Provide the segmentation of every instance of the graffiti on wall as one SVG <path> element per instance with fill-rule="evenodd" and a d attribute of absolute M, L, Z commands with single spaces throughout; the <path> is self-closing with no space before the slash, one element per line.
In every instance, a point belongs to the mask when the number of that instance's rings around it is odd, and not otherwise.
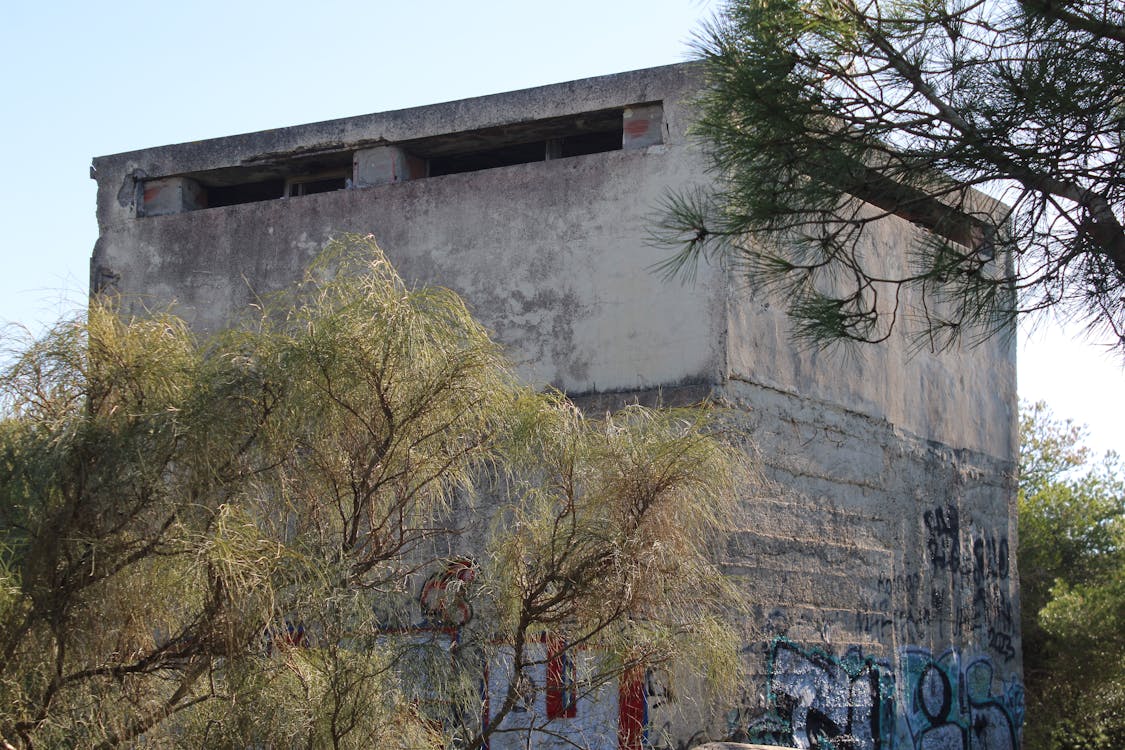
<path fill-rule="evenodd" d="M 839 657 L 780 638 L 772 642 L 764 692 L 757 706 L 745 695 L 742 706 L 727 713 L 726 740 L 762 742 L 813 750 L 1018 750 L 1024 712 L 1023 689 L 1016 674 L 1002 675 L 989 655 L 967 656 L 952 648 L 936 655 L 921 647 L 906 647 L 899 652 L 895 668 L 852 647 Z M 553 723 L 548 733 L 536 739 L 546 747 L 577 742 L 609 750 L 675 750 L 693 746 L 707 739 L 699 732 L 689 742 L 677 741 L 669 725 L 656 721 L 660 711 L 675 702 L 667 672 L 650 670 L 642 678 L 628 678 L 590 694 L 582 694 L 568 720 Z M 522 747 L 537 722 L 549 715 L 545 692 L 532 689 L 527 711 L 510 715 L 492 743 L 493 750 Z M 502 669 L 492 671 L 489 688 L 495 699 L 507 684 Z"/>
<path fill-rule="evenodd" d="M 484 702 L 482 721 L 493 722 L 492 709 L 502 704 L 513 679 L 518 687 L 519 701 L 508 714 L 499 719 L 487 744 L 488 750 L 525 750 L 529 745 L 548 750 L 572 750 L 577 747 L 593 750 L 651 750 L 655 747 L 668 747 L 670 722 L 658 720 L 671 709 L 674 698 L 669 677 L 663 670 L 628 669 L 622 675 L 603 681 L 596 677 L 604 671 L 603 655 L 594 650 L 569 646 L 559 638 L 545 637 L 526 646 L 529 663 L 521 673 L 514 675 L 511 648 L 503 647 L 488 660 L 482 687 Z"/>
<path fill-rule="evenodd" d="M 840 608 L 836 618 L 822 610 L 782 607 L 761 615 L 760 627 L 776 637 L 746 645 L 745 655 L 766 668 L 761 682 L 752 679 L 741 705 L 727 714 L 726 740 L 772 743 L 813 750 L 1017 750 L 1023 718 L 1023 692 L 1013 660 L 1018 657 L 1008 537 L 977 525 L 953 504 L 931 507 L 915 519 L 921 544 L 916 564 L 906 569 L 873 571 L 861 586 L 857 609 Z M 706 739 L 704 731 L 724 734 L 719 725 L 685 738 L 684 729 L 699 729 L 678 719 L 671 675 L 661 670 L 644 670 L 596 687 L 586 681 L 594 654 L 569 650 L 557 639 L 546 638 L 532 647 L 544 651 L 524 674 L 510 675 L 510 661 L 501 653 L 488 664 L 484 686 L 484 722 L 489 721 L 489 707 L 515 679 L 526 697 L 498 726 L 489 750 L 522 749 L 533 734 L 543 747 L 579 744 L 604 750 L 681 750 Z M 458 560 L 429 579 L 419 599 L 428 624 L 458 627 L 473 618 L 467 595 L 474 576 L 471 562 Z M 825 643 L 850 641 L 849 633 L 861 633 L 882 644 L 974 643 L 970 652 L 951 648 L 941 652 L 914 645 L 873 656 L 857 646 L 833 653 L 801 644 L 800 635 L 811 633 Z"/>
<path fill-rule="evenodd" d="M 768 664 L 766 694 L 767 710 L 749 718 L 746 713 L 735 711 L 728 715 L 728 730 L 732 737 L 753 741 L 791 744 L 804 749 L 889 750 L 894 727 L 894 678 L 889 666 L 863 656 L 858 648 L 850 649 L 843 657 L 834 657 L 817 649 L 806 649 L 784 638 L 773 640 Z"/>
<path fill-rule="evenodd" d="M 445 567 L 432 574 L 423 585 L 419 597 L 419 602 L 423 615 L 428 622 L 446 626 L 463 627 L 472 619 L 473 611 L 469 598 L 470 587 L 476 577 L 477 570 L 473 561 L 468 558 L 455 558 L 447 563 Z"/>
<path fill-rule="evenodd" d="M 975 642 L 986 645 L 994 657 L 1006 663 L 1017 658 L 1016 619 L 1012 598 L 1010 543 L 1006 535 L 982 528 L 960 513 L 956 505 L 944 504 L 926 510 L 921 516 L 922 559 L 916 568 L 880 574 L 869 587 L 866 600 L 851 616 L 854 631 L 886 644 L 894 640 L 904 644 Z"/>
<path fill-rule="evenodd" d="M 966 658 L 952 648 L 937 656 L 924 649 L 908 648 L 901 653 L 900 672 L 905 693 L 902 709 L 905 746 L 918 750 L 1017 750 L 1024 711 L 1022 686 L 1015 676 L 1003 680 L 995 674 L 993 662 L 985 656 Z"/>
<path fill-rule="evenodd" d="M 946 641 L 961 639 L 970 630 L 1004 661 L 1011 661 L 1017 655 L 1014 642 L 1015 620 L 1010 592 L 1010 544 L 1007 536 L 979 528 L 962 517 L 955 505 L 943 505 L 929 509 L 923 514 L 926 556 L 929 563 L 929 601 L 911 601 L 911 609 L 922 612 L 937 625 L 937 637 Z M 920 586 L 905 591 L 921 591 Z M 916 637 L 905 642 L 920 642 Z"/>
<path fill-rule="evenodd" d="M 751 708 L 749 702 L 727 714 L 727 739 L 793 746 L 807 750 L 1017 750 L 1023 717 L 1023 690 L 1017 675 L 999 676 L 990 656 L 967 657 L 952 648 L 936 656 L 924 648 L 908 647 L 900 651 L 896 669 L 883 662 L 863 655 L 859 648 L 851 648 L 840 658 L 816 649 L 807 649 L 780 637 L 773 642 L 766 680 L 765 707 Z"/>

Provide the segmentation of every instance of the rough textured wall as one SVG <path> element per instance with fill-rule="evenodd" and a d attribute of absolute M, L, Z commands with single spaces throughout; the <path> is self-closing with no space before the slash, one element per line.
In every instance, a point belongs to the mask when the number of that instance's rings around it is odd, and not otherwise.
<path fill-rule="evenodd" d="M 646 245 L 641 218 L 660 195 L 653 187 L 672 177 L 668 162 L 644 151 L 620 151 L 368 188 L 133 220 L 110 241 L 104 238 L 99 261 L 121 276 L 120 289 L 141 303 L 164 304 L 173 298 L 182 314 L 199 327 L 216 328 L 260 293 L 288 285 L 335 231 L 372 232 L 400 271 L 411 283 L 447 285 L 464 296 L 475 314 L 505 343 L 527 377 L 573 391 L 616 390 L 719 377 L 722 296 L 705 292 L 718 283 L 705 271 L 697 295 L 666 284 L 646 270 L 654 255 Z"/>
<path fill-rule="evenodd" d="M 177 303 L 177 310 L 199 328 L 216 328 L 261 293 L 289 284 L 333 232 L 373 233 L 403 276 L 413 283 L 446 285 L 466 297 L 474 314 L 494 331 L 528 378 L 573 392 L 626 390 L 691 381 L 715 382 L 722 377 L 724 309 L 721 274 L 702 268 L 694 290 L 664 281 L 647 269 L 659 258 L 647 242 L 647 226 L 665 187 L 698 177 L 699 165 L 684 147 L 684 110 L 677 104 L 691 80 L 685 70 L 672 68 L 618 80 L 597 79 L 587 87 L 566 84 L 536 93 L 521 93 L 300 128 L 306 140 L 296 141 L 278 131 L 95 159 L 99 185 L 100 239 L 91 265 L 95 283 L 104 277 L 136 305 Z M 479 128 L 649 100 L 664 100 L 665 144 L 321 194 L 137 219 L 135 173 L 153 176 L 256 162 L 256 153 L 281 146 L 306 149 L 350 135 L 364 142 Z"/>
<path fill-rule="evenodd" d="M 817 736 L 851 735 L 860 748 L 1015 748 L 1022 715 L 1014 525 L 1010 463 L 997 457 L 919 438 L 884 420 L 809 398 L 736 381 L 722 388 L 734 424 L 753 441 L 777 489 L 776 498 L 752 501 L 728 547 L 727 571 L 738 578 L 753 614 L 744 634 L 750 674 L 740 708 L 730 713 L 722 730 L 729 736 L 815 746 Z"/>
<path fill-rule="evenodd" d="M 888 420 L 899 428 L 920 437 L 1009 459 L 1016 454 L 1017 412 L 1015 389 L 1015 334 L 994 337 L 973 346 L 966 344 L 936 354 L 912 335 L 918 329 L 911 318 L 921 314 L 915 295 L 908 290 L 902 297 L 897 334 L 877 346 L 854 346 L 844 351 L 818 352 L 792 345 L 789 322 L 781 313 L 787 301 L 763 294 L 731 280 L 729 322 L 729 377 L 839 405 L 848 409 Z M 911 246 L 924 231 L 904 220 L 893 219 L 868 226 L 865 250 L 877 260 L 882 276 L 907 276 Z"/>
<path fill-rule="evenodd" d="M 1014 528 L 1015 386 L 1012 343 L 995 340 L 975 349 L 912 353 L 902 339 L 848 358 L 798 351 L 789 341 L 783 301 L 752 292 L 719 268 L 702 267 L 694 286 L 662 282 L 649 268 L 661 256 L 647 244 L 646 229 L 665 190 L 707 179 L 685 133 L 691 113 L 683 101 L 697 86 L 692 68 L 676 66 L 448 104 L 98 158 L 100 236 L 91 267 L 93 285 L 117 288 L 134 311 L 174 303 L 195 326 L 215 329 L 259 294 L 289 283 L 334 231 L 373 232 L 407 280 L 455 288 L 507 347 L 528 379 L 560 387 L 598 406 L 638 397 L 692 400 L 707 394 L 729 405 L 728 422 L 761 457 L 776 488 L 770 497 L 750 499 L 723 562 L 740 583 L 751 616 L 744 624 L 744 674 L 740 704 L 711 722 L 689 717 L 690 678 L 653 673 L 560 720 L 560 731 L 578 741 L 627 706 L 647 719 L 649 745 L 679 747 L 705 736 L 769 740 L 800 747 L 897 748 L 1015 748 L 1022 714 Z M 662 144 L 279 200 L 137 217 L 146 181 L 226 168 L 253 169 L 279 158 L 356 149 L 641 103 L 663 102 Z M 870 250 L 892 266 L 901 262 L 915 228 L 904 222 L 873 235 Z M 195 201 L 190 182 L 174 198 Z"/>

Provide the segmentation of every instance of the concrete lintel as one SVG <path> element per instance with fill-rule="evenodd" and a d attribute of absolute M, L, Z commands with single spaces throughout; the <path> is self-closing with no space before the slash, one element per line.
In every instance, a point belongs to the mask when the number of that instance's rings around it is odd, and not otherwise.
<path fill-rule="evenodd" d="M 622 146 L 624 150 L 639 149 L 663 143 L 663 106 L 660 102 L 655 104 L 635 105 L 625 108 L 623 114 L 623 137 Z"/>
<path fill-rule="evenodd" d="M 353 182 L 358 187 L 378 185 L 417 179 L 425 176 L 425 161 L 413 156 L 400 147 L 394 146 L 380 146 L 356 151 L 353 161 Z"/>
<path fill-rule="evenodd" d="M 206 191 L 197 181 L 184 177 L 169 177 L 144 181 L 143 198 L 140 213 L 145 216 L 156 216 L 181 213 L 207 207 L 207 198 Z"/>

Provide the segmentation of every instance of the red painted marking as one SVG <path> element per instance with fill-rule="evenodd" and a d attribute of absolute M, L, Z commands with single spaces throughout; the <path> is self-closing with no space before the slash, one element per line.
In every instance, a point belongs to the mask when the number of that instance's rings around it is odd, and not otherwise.
<path fill-rule="evenodd" d="M 635 667 L 626 671 L 621 677 L 619 687 L 619 707 L 618 750 L 641 750 L 644 737 L 645 720 L 644 669 Z"/>
<path fill-rule="evenodd" d="M 547 652 L 546 697 L 546 710 L 549 719 L 566 718 L 573 718 L 577 716 L 576 669 L 573 660 L 562 638 L 544 635 Z"/>
<path fill-rule="evenodd" d="M 627 119 L 622 126 L 626 134 L 632 137 L 638 137 L 647 134 L 651 126 L 652 122 L 649 118 Z"/>
<path fill-rule="evenodd" d="M 423 611 L 427 616 L 458 627 L 466 624 L 472 617 L 472 608 L 466 599 L 468 586 L 475 580 L 476 572 L 473 561 L 467 558 L 457 558 L 449 562 L 445 570 L 434 573 L 425 583 L 420 594 L 420 603 Z"/>

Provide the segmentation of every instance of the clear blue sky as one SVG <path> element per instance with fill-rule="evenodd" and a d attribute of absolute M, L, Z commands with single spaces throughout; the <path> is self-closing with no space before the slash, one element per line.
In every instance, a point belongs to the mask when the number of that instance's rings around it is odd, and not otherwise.
<path fill-rule="evenodd" d="M 88 260 L 96 235 L 94 183 L 87 178 L 90 157 L 153 146 L 419 105 L 686 60 L 691 32 L 716 6 L 715 0 L 570 0 L 564 3 L 435 0 L 275 2 L 84 2 L 65 0 L 52 3 L 7 3 L 0 13 L 0 88 L 5 106 L 0 128 L 6 178 L 0 184 L 0 221 L 5 272 L 0 278 L 0 320 L 37 326 L 83 304 L 88 279 Z M 1090 424 L 1094 447 L 1104 449 L 1125 444 L 1125 377 L 1119 361 L 1047 324 L 1031 345 L 1021 346 L 1020 385 L 1024 397 L 1047 400 L 1058 413 Z"/>

